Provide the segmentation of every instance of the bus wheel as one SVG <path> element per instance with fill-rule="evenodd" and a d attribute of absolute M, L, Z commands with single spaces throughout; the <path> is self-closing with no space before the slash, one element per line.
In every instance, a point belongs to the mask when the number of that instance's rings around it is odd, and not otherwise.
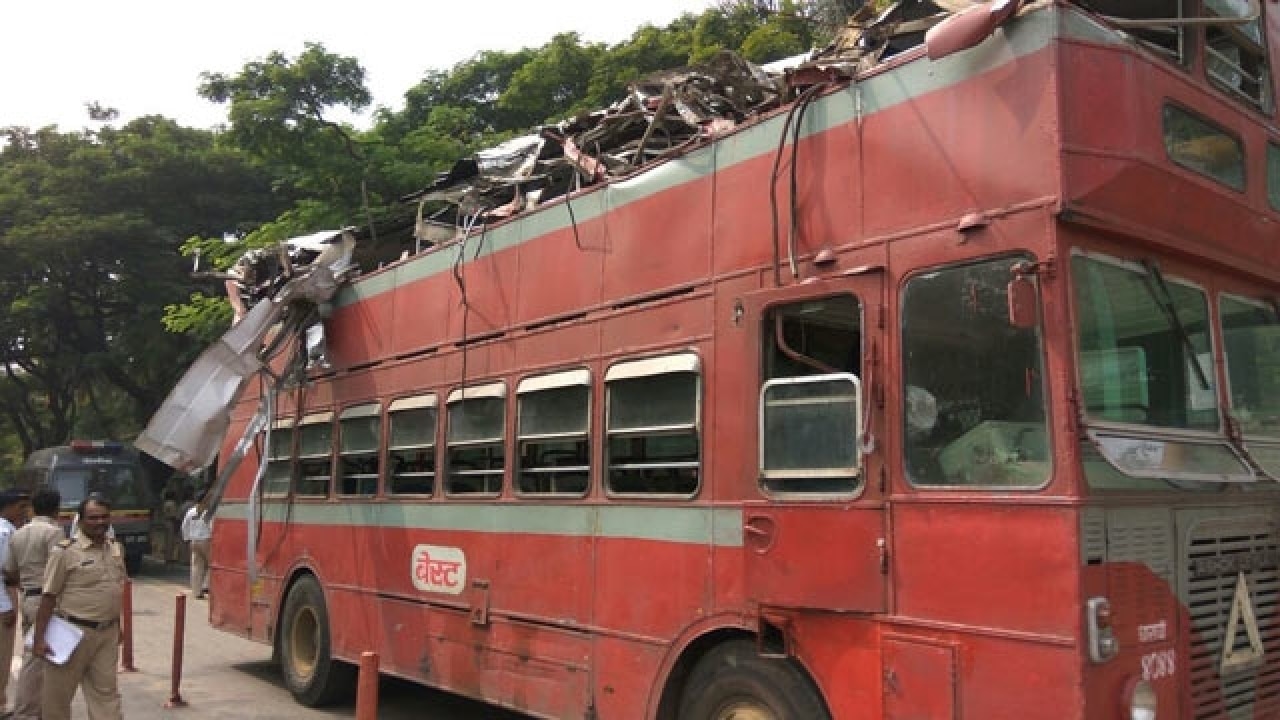
<path fill-rule="evenodd" d="M 308 575 L 300 578 L 290 590 L 284 603 L 279 644 L 285 683 L 297 701 L 305 706 L 314 707 L 330 704 L 346 696 L 353 687 L 354 668 L 333 658 L 331 652 L 331 636 L 323 592 L 315 578 Z"/>
<path fill-rule="evenodd" d="M 829 720 L 830 716 L 817 690 L 804 672 L 791 660 L 760 657 L 751 641 L 744 639 L 726 642 L 712 650 L 696 665 L 681 696 L 678 720 L 789 720 L 801 718 L 808 720 Z"/>

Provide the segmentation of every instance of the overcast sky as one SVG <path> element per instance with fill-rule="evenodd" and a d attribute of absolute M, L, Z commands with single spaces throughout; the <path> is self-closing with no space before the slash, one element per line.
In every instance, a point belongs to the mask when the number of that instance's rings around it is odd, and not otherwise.
<path fill-rule="evenodd" d="M 480 51 L 540 46 L 558 32 L 577 31 L 587 41 L 619 42 L 644 23 L 663 26 L 685 11 L 701 12 L 710 0 L 552 0 L 540 3 L 509 0 L 347 0 L 221 0 L 215 3 L 187 3 L 180 0 L 43 0 L 5 7 L 0 29 L 0 126 L 21 125 L 36 128 L 56 123 L 63 132 L 92 126 L 84 107 L 91 100 L 120 111 L 121 121 L 148 114 L 161 114 L 193 127 L 208 127 L 224 122 L 226 106 L 208 102 L 196 94 L 201 71 L 236 73 L 248 61 L 262 58 L 274 50 L 296 58 L 306 42 L 320 42 L 330 52 L 359 59 L 376 105 L 401 109 L 404 93 L 430 69 L 447 69 Z"/>

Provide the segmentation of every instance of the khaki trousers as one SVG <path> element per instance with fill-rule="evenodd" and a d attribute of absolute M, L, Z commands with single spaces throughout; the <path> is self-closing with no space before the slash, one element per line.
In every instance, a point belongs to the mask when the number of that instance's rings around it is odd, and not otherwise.
<path fill-rule="evenodd" d="M 42 696 L 42 720 L 70 720 L 72 701 L 78 685 L 83 691 L 89 720 L 122 720 L 121 698 L 117 682 L 117 665 L 119 654 L 120 627 L 118 622 L 105 629 L 97 630 L 82 627 L 83 637 L 65 665 L 57 665 L 43 659 L 39 662 L 44 666 Z"/>
<path fill-rule="evenodd" d="M 191 551 L 190 582 L 192 595 L 197 596 L 206 590 L 208 583 L 209 559 L 211 540 L 194 540 L 190 541 Z"/>
<path fill-rule="evenodd" d="M 30 649 L 25 649 L 21 668 L 14 693 L 13 719 L 18 720 L 39 720 L 44 662 L 36 659 Z M 24 638 L 33 623 L 40 604 L 41 596 L 37 594 L 22 599 L 22 634 Z"/>
<path fill-rule="evenodd" d="M 0 657 L 3 661 L 3 672 L 0 672 L 0 710 L 8 706 L 7 690 L 10 678 L 11 661 L 14 655 L 14 644 L 17 631 L 16 616 L 14 626 L 5 627 L 0 624 Z M 5 587 L 3 591 L 7 592 L 15 610 L 19 609 L 19 593 L 17 587 Z"/>

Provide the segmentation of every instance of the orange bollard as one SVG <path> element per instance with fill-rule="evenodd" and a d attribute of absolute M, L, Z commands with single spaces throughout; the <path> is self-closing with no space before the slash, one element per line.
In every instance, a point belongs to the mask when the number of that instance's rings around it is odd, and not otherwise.
<path fill-rule="evenodd" d="M 133 654 L 134 647 L 133 643 L 132 594 L 133 585 L 131 579 L 125 579 L 122 601 L 121 626 L 122 637 L 121 668 L 122 672 L 136 672 Z"/>
<path fill-rule="evenodd" d="M 360 660 L 358 678 L 356 704 L 356 720 L 376 720 L 378 707 L 379 675 L 379 654 L 372 652 L 362 652 Z"/>
<path fill-rule="evenodd" d="M 185 621 L 186 593 L 179 593 L 176 597 L 174 638 L 171 674 L 171 695 L 164 707 L 169 708 L 183 707 L 188 704 L 180 696 L 180 684 L 182 668 Z"/>

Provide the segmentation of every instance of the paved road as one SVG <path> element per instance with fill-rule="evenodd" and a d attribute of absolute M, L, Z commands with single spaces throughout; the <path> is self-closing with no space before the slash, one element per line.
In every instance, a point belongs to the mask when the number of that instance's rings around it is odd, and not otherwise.
<path fill-rule="evenodd" d="M 205 601 L 188 598 L 184 666 L 180 694 L 187 707 L 165 708 L 171 694 L 170 661 L 172 655 L 175 597 L 185 591 L 185 566 L 164 568 L 149 559 L 134 583 L 135 663 L 138 672 L 119 674 L 125 717 L 131 720 L 180 720 L 184 718 L 254 720 L 281 720 L 354 717 L 354 702 L 314 711 L 296 704 L 283 685 L 278 667 L 270 662 L 270 648 L 209 628 Z M 506 712 L 386 677 L 380 684 L 379 720 L 527 720 L 527 716 Z M 79 695 L 73 705 L 73 719 L 88 718 Z M 15 657 L 14 670 L 20 664 Z"/>

